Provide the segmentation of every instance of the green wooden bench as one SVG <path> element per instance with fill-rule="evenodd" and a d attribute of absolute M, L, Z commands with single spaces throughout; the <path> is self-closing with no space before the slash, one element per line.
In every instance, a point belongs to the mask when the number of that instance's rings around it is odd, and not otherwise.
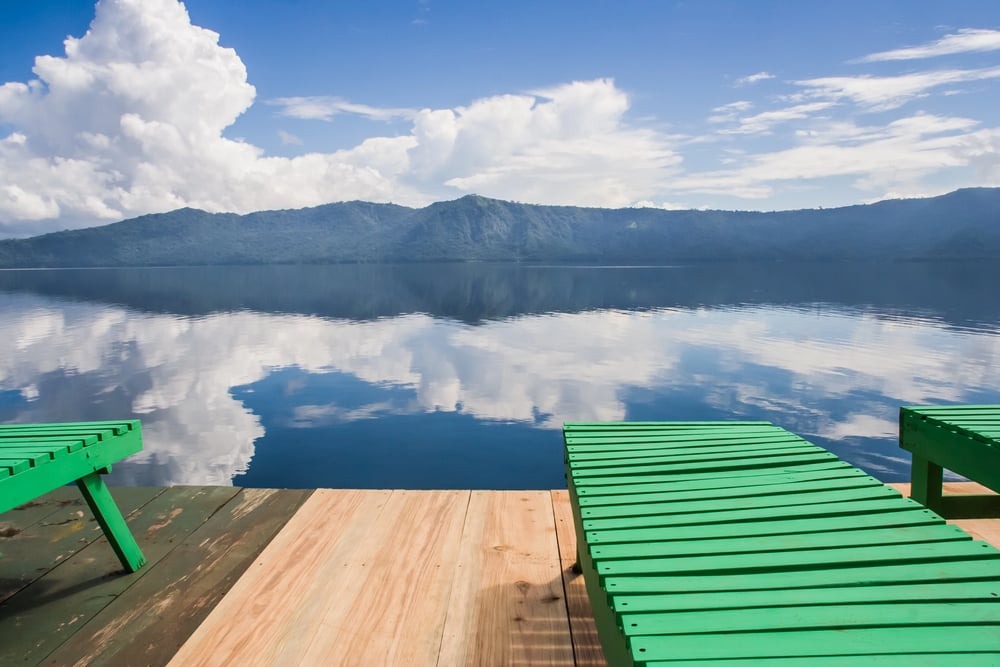
<path fill-rule="evenodd" d="M 564 428 L 567 479 L 578 539 L 578 556 L 604 652 L 611 665 L 776 665 L 781 667 L 843 665 L 1000 665 L 1000 551 L 947 524 L 936 514 L 816 446 L 780 428 L 761 422 L 634 423 L 568 423 Z"/>
<path fill-rule="evenodd" d="M 119 421 L 28 425 L 22 424 L 0 425 L 0 513 L 10 510 L 69 483 L 76 483 L 124 568 L 133 573 L 146 562 L 100 474 L 110 472 L 112 464 L 142 449 L 140 421 Z"/>
<path fill-rule="evenodd" d="M 1000 497 L 994 495 L 944 496 L 942 492 L 943 469 L 950 470 L 1000 493 L 1000 405 L 960 405 L 956 406 L 921 406 L 903 407 L 900 411 L 899 445 L 912 454 L 911 483 L 911 497 L 944 516 L 950 518 L 1000 517 Z"/>

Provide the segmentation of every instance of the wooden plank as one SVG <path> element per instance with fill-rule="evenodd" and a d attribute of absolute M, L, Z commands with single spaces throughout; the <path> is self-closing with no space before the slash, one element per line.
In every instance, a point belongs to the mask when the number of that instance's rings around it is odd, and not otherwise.
<path fill-rule="evenodd" d="M 469 506 L 437 665 L 441 667 L 456 665 L 573 665 L 573 650 L 560 571 L 560 561 L 549 491 L 473 491 Z"/>
<path fill-rule="evenodd" d="M 353 598 L 331 601 L 301 664 L 424 665 L 434 664 L 439 653 L 463 527 L 471 495 L 469 491 L 394 491 L 379 522 L 358 551 L 366 556 L 361 568 L 344 574 L 362 582 Z"/>
<path fill-rule="evenodd" d="M 27 528 L 43 520 L 47 517 L 69 505 L 76 505 L 82 508 L 86 506 L 76 486 L 63 486 L 43 496 L 0 514 L 0 555 L 5 551 L 5 545 L 10 544 L 1 540 L 13 537 Z"/>
<path fill-rule="evenodd" d="M 0 602 L 4 602 L 26 587 L 38 580 L 59 564 L 100 539 L 97 549 L 105 549 L 113 559 L 114 555 L 106 541 L 101 539 L 103 532 L 76 487 L 64 487 L 39 499 L 39 505 L 27 508 L 45 516 L 5 538 L 0 539 L 0 561 L 5 571 L 0 583 Z M 126 516 L 145 505 L 164 492 L 164 488 L 148 487 L 118 487 L 113 490 L 119 507 Z M 16 521 L 20 510 L 12 510 L 3 516 L 12 515 Z M 0 607 L 0 619 L 5 611 Z M 113 567 L 109 571 L 118 569 Z"/>
<path fill-rule="evenodd" d="M 569 617 L 574 653 L 577 667 L 606 667 L 607 663 L 597 634 L 597 630 L 583 576 L 572 569 L 576 561 L 576 538 L 568 490 L 552 490 L 551 495 L 552 508 L 555 520 L 567 610 Z"/>
<path fill-rule="evenodd" d="M 468 491 L 343 491 L 317 490 L 172 660 L 173 665 L 242 664 L 431 664 L 437 657 L 461 534 L 470 495 Z"/>
<path fill-rule="evenodd" d="M 144 577 L 119 596 L 47 658 L 48 664 L 101 666 L 166 664 L 180 647 L 312 492 L 308 490 L 241 489 L 229 502 L 186 538 Z"/>
<path fill-rule="evenodd" d="M 351 595 L 360 582 L 342 575 L 356 556 L 358 545 L 372 529 L 390 496 L 391 491 L 316 490 L 240 578 L 172 659 L 170 665 L 256 665 L 283 664 L 278 658 L 281 651 L 304 650 L 302 640 L 322 612 L 326 601 L 323 596 Z M 336 580 L 344 590 L 332 591 L 327 587 Z M 295 663 L 295 656 L 286 654 L 284 664 Z"/>
<path fill-rule="evenodd" d="M 145 568 L 123 576 L 120 563 L 104 538 L 91 543 L 73 557 L 63 561 L 0 607 L 0 635 L 5 638 L 0 644 L 0 664 L 40 662 L 125 590 L 139 581 L 150 569 Z M 159 494 L 128 517 L 129 526 L 140 542 L 150 564 L 157 562 L 236 494 L 237 490 L 230 487 L 174 487 L 165 490 L 153 489 Z"/>

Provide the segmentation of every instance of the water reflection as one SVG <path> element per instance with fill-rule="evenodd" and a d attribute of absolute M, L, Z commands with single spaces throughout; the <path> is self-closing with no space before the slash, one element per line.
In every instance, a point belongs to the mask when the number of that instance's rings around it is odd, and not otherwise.
<path fill-rule="evenodd" d="M 646 275 L 612 270 L 545 269 L 533 303 L 549 303 L 562 293 L 562 308 L 515 308 L 513 294 L 527 295 L 527 283 L 504 284 L 492 267 L 482 267 L 476 288 L 423 278 L 408 289 L 447 312 L 466 303 L 465 318 L 413 311 L 377 317 L 356 315 L 362 299 L 315 296 L 312 309 L 301 306 L 302 293 L 291 291 L 285 307 L 262 313 L 231 302 L 235 294 L 251 294 L 260 269 L 169 270 L 176 287 L 165 287 L 151 278 L 157 271 L 134 272 L 160 286 L 143 291 L 134 286 L 101 302 L 83 294 L 87 282 L 60 272 L 16 272 L 0 294 L 0 420 L 24 422 L 139 417 L 144 421 L 146 449 L 115 471 L 117 483 L 293 486 L 550 488 L 562 485 L 560 428 L 563 421 L 642 419 L 768 419 L 810 438 L 885 479 L 902 479 L 906 463 L 894 442 L 899 404 L 946 402 L 1000 402 L 1000 340 L 987 296 L 980 312 L 966 303 L 945 307 L 947 291 L 901 298 L 894 304 L 840 304 L 835 300 L 776 304 L 775 294 L 758 294 L 756 302 L 738 303 L 727 290 L 749 289 L 728 280 L 709 284 L 704 269 L 648 270 L 675 287 L 657 299 Z M 351 267 L 338 274 L 337 292 L 347 295 L 373 289 L 365 269 Z M 696 295 L 720 294 L 718 301 L 678 306 L 672 294 L 697 280 Z M 231 308 L 164 308 L 161 302 L 197 296 Z M 591 274 L 610 275 L 615 288 L 587 291 Z M 244 288 L 215 290 L 205 270 Z M 300 286 L 319 269 L 284 270 Z M 116 281 L 121 272 L 91 272 L 91 282 Z M 350 317 L 312 314 L 339 310 L 356 313 Z M 378 304 L 401 298 L 386 293 Z M 508 295 L 491 302 L 485 294 Z M 475 278 L 476 267 L 460 267 Z"/>

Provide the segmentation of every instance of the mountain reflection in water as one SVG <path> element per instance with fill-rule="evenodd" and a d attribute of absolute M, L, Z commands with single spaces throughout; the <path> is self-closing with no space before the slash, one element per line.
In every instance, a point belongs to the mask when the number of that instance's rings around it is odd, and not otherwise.
<path fill-rule="evenodd" d="M 115 468 L 112 481 L 121 484 L 230 484 L 268 487 L 557 488 L 563 485 L 560 426 L 566 420 L 766 419 L 804 436 L 885 480 L 904 480 L 909 462 L 896 445 L 896 415 L 899 404 L 1000 401 L 1000 270 L 988 264 L 772 264 L 629 268 L 459 264 L 0 271 L 0 422 L 22 422 L 141 418 L 146 449 Z"/>

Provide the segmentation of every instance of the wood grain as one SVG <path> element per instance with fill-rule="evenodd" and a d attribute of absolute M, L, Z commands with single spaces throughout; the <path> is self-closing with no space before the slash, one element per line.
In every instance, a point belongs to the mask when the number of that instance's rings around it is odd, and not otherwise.
<path fill-rule="evenodd" d="M 563 581 L 576 663 L 577 667 L 606 667 L 607 663 L 599 639 L 583 576 L 574 572 L 572 568 L 576 560 L 576 538 L 568 490 L 552 490 L 550 494 L 558 541 Z"/>
<path fill-rule="evenodd" d="M 441 667 L 456 665 L 573 665 L 573 653 L 561 579 L 559 555 L 549 491 L 473 491 L 470 503 L 439 657 L 437 663 Z"/>
<path fill-rule="evenodd" d="M 285 663 L 292 664 L 296 656 L 287 654 L 293 650 L 304 651 L 300 638 L 315 621 L 330 595 L 339 596 L 343 591 L 329 591 L 329 583 L 340 578 L 340 570 L 356 551 L 357 545 L 377 519 L 390 495 L 390 491 L 337 491 L 319 490 L 312 495 L 244 574 L 172 659 L 169 665 L 256 665 L 279 664 L 279 656 L 285 649 Z"/>

